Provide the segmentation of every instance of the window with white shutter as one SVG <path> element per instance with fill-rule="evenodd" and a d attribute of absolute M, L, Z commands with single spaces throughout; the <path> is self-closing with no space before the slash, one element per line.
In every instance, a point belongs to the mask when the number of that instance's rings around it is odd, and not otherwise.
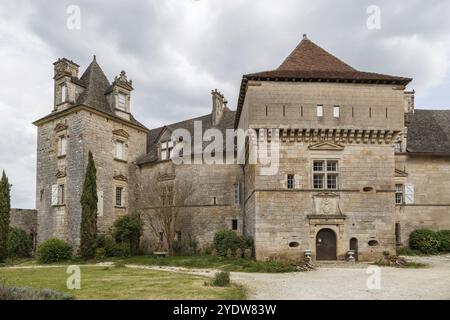
<path fill-rule="evenodd" d="M 414 185 L 412 184 L 405 184 L 404 186 L 405 200 L 405 204 L 414 204 Z"/>
<path fill-rule="evenodd" d="M 62 84 L 64 85 L 61 85 L 61 103 L 66 102 L 67 98 L 67 88 L 66 84 Z"/>
<path fill-rule="evenodd" d="M 119 93 L 118 96 L 118 109 L 123 110 L 125 111 L 126 109 L 126 95 L 122 93 Z"/>
<path fill-rule="evenodd" d="M 54 206 L 58 205 L 58 184 L 55 184 L 51 186 L 51 205 Z"/>
<path fill-rule="evenodd" d="M 123 160 L 124 158 L 124 143 L 121 141 L 116 141 L 116 148 L 115 158 Z"/>
<path fill-rule="evenodd" d="M 67 138 L 64 136 L 60 136 L 58 142 L 58 156 L 62 156 L 66 155 L 67 143 Z"/>

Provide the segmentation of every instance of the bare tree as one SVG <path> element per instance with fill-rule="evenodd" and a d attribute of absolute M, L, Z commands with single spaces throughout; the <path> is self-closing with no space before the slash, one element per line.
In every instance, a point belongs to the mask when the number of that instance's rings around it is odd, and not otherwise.
<path fill-rule="evenodd" d="M 160 176 L 154 181 L 149 181 L 146 188 L 144 201 L 150 205 L 145 207 L 143 218 L 156 237 L 160 238 L 160 232 L 163 232 L 163 243 L 169 255 L 173 255 L 173 249 L 177 228 L 180 224 L 183 212 L 188 206 L 188 202 L 193 196 L 194 187 L 193 189 L 192 179 L 185 176 L 183 178 L 174 176 L 170 177 Z"/>

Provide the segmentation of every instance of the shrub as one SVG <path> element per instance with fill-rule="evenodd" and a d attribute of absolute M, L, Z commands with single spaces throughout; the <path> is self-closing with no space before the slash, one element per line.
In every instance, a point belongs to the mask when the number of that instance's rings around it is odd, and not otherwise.
<path fill-rule="evenodd" d="M 252 247 L 253 242 L 250 237 L 241 236 L 237 235 L 234 231 L 230 230 L 223 230 L 216 233 L 214 239 L 213 243 L 218 255 L 223 257 L 227 256 L 228 249 L 230 249 L 233 256 L 235 254 L 237 249 L 239 248 L 244 251 L 247 249 Z"/>
<path fill-rule="evenodd" d="M 95 255 L 95 259 L 100 260 L 106 258 L 106 252 L 105 248 L 96 248 Z"/>
<path fill-rule="evenodd" d="M 450 252 L 450 230 L 442 230 L 437 232 L 437 238 L 438 238 L 440 243 L 439 250 L 439 251 L 444 252 Z"/>
<path fill-rule="evenodd" d="M 0 300 L 72 300 L 73 297 L 65 294 L 48 289 L 35 289 L 24 287 L 7 287 L 0 284 Z"/>
<path fill-rule="evenodd" d="M 71 246 L 64 241 L 59 239 L 54 238 L 50 238 L 39 245 L 37 252 L 38 261 L 42 263 L 49 263 L 56 262 L 64 260 L 69 260 L 72 256 L 72 250 Z"/>
<path fill-rule="evenodd" d="M 127 257 L 131 256 L 131 252 L 130 245 L 127 243 L 115 243 L 113 247 L 113 252 L 112 252 L 114 257 Z"/>
<path fill-rule="evenodd" d="M 420 229 L 412 232 L 410 236 L 409 243 L 411 249 L 419 251 L 426 254 L 434 254 L 438 252 L 440 246 L 440 242 L 438 238 L 437 233 L 431 230 L 424 229 Z"/>
<path fill-rule="evenodd" d="M 198 242 L 190 237 L 186 240 L 176 241 L 174 241 L 173 246 L 174 254 L 180 256 L 191 256 L 196 254 L 197 250 Z"/>
<path fill-rule="evenodd" d="M 96 252 L 100 249 L 104 249 L 105 258 L 106 257 L 113 257 L 115 253 L 115 243 L 111 237 L 106 235 L 98 235 L 96 241 Z"/>
<path fill-rule="evenodd" d="M 213 279 L 212 284 L 214 286 L 222 287 L 229 286 L 230 284 L 230 273 L 226 271 L 222 271 L 224 272 L 220 272 L 216 273 Z"/>
<path fill-rule="evenodd" d="M 116 220 L 114 224 L 114 237 L 117 242 L 121 243 L 128 242 L 132 254 L 136 254 L 139 249 L 139 245 L 141 234 L 142 236 L 143 224 L 142 219 L 138 213 L 132 213 L 121 217 Z"/>
<path fill-rule="evenodd" d="M 8 237 L 8 256 L 11 257 L 26 258 L 31 257 L 32 253 L 33 246 L 33 242 L 32 237 L 22 230 L 11 226 Z"/>

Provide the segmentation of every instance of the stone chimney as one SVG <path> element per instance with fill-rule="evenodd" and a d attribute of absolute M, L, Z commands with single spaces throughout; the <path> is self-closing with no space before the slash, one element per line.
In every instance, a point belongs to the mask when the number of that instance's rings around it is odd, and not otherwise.
<path fill-rule="evenodd" d="M 220 121 L 222 117 L 227 104 L 227 101 L 222 93 L 216 89 L 215 89 L 211 91 L 212 97 L 212 122 L 213 126 L 217 126 Z"/>
<path fill-rule="evenodd" d="M 79 66 L 79 65 L 70 60 L 69 60 L 65 58 L 60 58 L 55 62 L 53 63 L 54 67 L 54 79 L 56 80 L 60 78 L 65 76 L 78 78 Z"/>
<path fill-rule="evenodd" d="M 404 94 L 404 112 L 413 114 L 414 112 L 414 100 L 415 90 L 411 90 L 413 91 L 405 91 Z"/>
<path fill-rule="evenodd" d="M 79 65 L 70 60 L 65 58 L 61 58 L 53 63 L 54 67 L 54 110 L 59 111 L 63 110 L 67 108 L 75 102 L 76 96 L 76 85 L 74 81 L 76 79 L 78 79 Z"/>

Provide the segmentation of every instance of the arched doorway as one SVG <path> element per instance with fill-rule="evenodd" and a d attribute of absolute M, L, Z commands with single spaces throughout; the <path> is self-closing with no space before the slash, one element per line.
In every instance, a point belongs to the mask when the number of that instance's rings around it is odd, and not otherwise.
<path fill-rule="evenodd" d="M 354 255 L 355 261 L 358 261 L 358 242 L 357 238 L 351 238 L 350 241 L 350 250 L 352 250 L 356 253 Z"/>
<path fill-rule="evenodd" d="M 329 229 L 322 229 L 317 233 L 316 240 L 316 260 L 337 260 L 337 256 L 336 251 L 337 251 L 336 240 L 336 235 L 333 230 Z"/>

